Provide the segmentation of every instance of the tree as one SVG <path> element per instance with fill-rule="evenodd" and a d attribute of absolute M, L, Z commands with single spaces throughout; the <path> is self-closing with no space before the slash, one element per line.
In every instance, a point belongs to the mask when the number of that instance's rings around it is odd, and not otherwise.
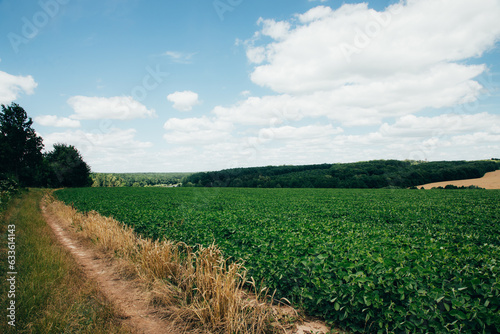
<path fill-rule="evenodd" d="M 126 185 L 126 182 L 120 177 L 116 176 L 112 174 L 94 173 L 91 176 L 93 181 L 92 186 L 93 187 L 122 187 Z"/>
<path fill-rule="evenodd" d="M 47 162 L 51 169 L 50 186 L 55 187 L 87 187 L 92 185 L 92 179 L 90 175 L 91 169 L 84 161 L 77 149 L 73 145 L 59 144 L 54 144 L 54 150 L 48 153 L 45 157 Z"/>
<path fill-rule="evenodd" d="M 9 107 L 2 104 L 2 109 L 0 113 L 0 178 L 13 178 L 18 181 L 21 186 L 40 186 L 44 184 L 47 175 L 47 171 L 44 167 L 42 150 L 43 146 L 42 138 L 38 136 L 32 126 L 33 122 L 31 118 L 28 118 L 26 111 L 16 103 L 12 103 Z"/>

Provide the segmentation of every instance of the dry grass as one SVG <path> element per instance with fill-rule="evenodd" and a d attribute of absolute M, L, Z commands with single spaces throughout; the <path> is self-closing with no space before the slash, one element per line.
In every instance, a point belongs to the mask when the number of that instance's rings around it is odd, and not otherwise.
<path fill-rule="evenodd" d="M 3 237 L 0 246 L 0 263 L 7 264 L 7 225 L 16 225 L 16 268 L 18 272 L 16 279 L 16 327 L 9 326 L 5 317 L 0 323 L 0 333 L 90 333 L 94 334 L 121 333 L 131 333 L 131 330 L 117 320 L 122 315 L 102 293 L 96 283 L 88 280 L 79 265 L 61 245 L 55 241 L 55 237 L 40 212 L 39 204 L 46 191 L 33 189 L 12 200 L 0 222 L 0 233 Z M 9 301 L 7 297 L 7 281 L 0 282 L 1 295 L 0 300 L 0 307 L 5 310 Z M 2 277 L 6 277 L 6 264 L 0 271 Z"/>
<path fill-rule="evenodd" d="M 163 311 L 172 320 L 185 323 L 194 328 L 202 329 L 210 333 L 272 333 L 283 332 L 284 328 L 275 320 L 283 316 L 268 302 L 274 300 L 267 289 L 259 289 L 253 280 L 247 280 L 245 268 L 239 263 L 230 263 L 225 259 L 216 245 L 199 248 L 195 251 L 185 244 L 168 241 L 154 241 L 141 238 L 130 228 L 110 218 L 103 217 L 95 212 L 83 214 L 48 196 L 45 200 L 46 209 L 52 214 L 71 225 L 85 237 L 89 239 L 108 254 L 125 260 L 129 267 L 135 268 L 135 274 L 148 289 L 152 304 L 163 307 Z M 252 294 L 248 290 L 249 286 L 254 288 Z"/>

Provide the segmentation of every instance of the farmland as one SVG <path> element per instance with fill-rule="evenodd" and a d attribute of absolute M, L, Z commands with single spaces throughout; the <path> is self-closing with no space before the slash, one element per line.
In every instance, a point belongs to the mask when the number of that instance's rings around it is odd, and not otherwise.
<path fill-rule="evenodd" d="M 146 237 L 172 239 L 192 245 L 209 245 L 215 241 L 227 256 L 244 260 L 250 275 L 277 291 L 276 297 L 285 297 L 294 304 L 303 307 L 310 313 L 353 331 L 368 332 L 500 332 L 500 211 L 500 191 L 474 190 L 384 190 L 322 189 L 160 188 L 87 188 L 58 190 L 55 195 L 82 211 L 94 210 L 128 224 Z"/>

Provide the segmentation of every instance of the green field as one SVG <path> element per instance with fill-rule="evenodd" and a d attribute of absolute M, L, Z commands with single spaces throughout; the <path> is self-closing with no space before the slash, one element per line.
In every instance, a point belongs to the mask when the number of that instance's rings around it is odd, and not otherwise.
<path fill-rule="evenodd" d="M 146 237 L 174 239 L 193 245 L 217 243 L 227 256 L 244 260 L 251 276 L 277 291 L 277 297 L 285 297 L 311 314 L 319 316 L 344 328 L 362 332 L 432 332 L 495 333 L 500 331 L 500 191 L 471 190 L 391 190 L 192 188 L 88 188 L 59 190 L 55 195 L 82 211 L 95 210 L 129 224 Z"/>

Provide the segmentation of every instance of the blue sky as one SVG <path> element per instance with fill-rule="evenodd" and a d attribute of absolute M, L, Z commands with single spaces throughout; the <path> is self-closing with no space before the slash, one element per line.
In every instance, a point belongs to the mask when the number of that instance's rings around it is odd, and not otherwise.
<path fill-rule="evenodd" d="M 75 145 L 95 172 L 154 172 L 199 171 L 251 166 L 348 162 L 376 159 L 469 160 L 500 157 L 500 24 L 500 1 L 494 0 L 431 0 L 386 1 L 286 0 L 267 1 L 231 0 L 150 1 L 132 0 L 54 0 L 24 1 L 2 0 L 0 7 L 0 104 L 18 103 L 28 112 L 47 149 L 60 142 Z"/>

